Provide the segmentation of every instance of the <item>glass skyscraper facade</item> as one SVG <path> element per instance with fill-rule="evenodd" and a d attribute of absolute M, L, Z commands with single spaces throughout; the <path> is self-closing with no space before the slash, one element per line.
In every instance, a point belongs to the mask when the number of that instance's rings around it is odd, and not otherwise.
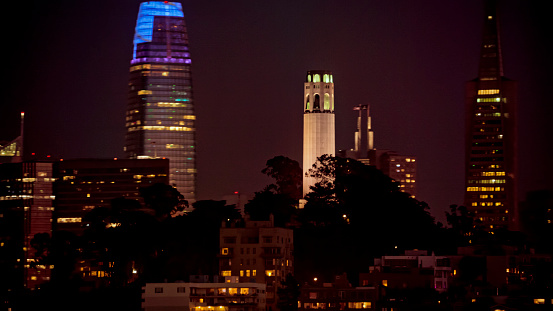
<path fill-rule="evenodd" d="M 126 116 L 126 140 L 124 149 L 127 158 L 167 158 L 170 163 L 170 184 L 178 189 L 185 199 L 194 202 L 196 197 L 196 162 L 195 119 L 192 91 L 191 66 L 187 32 L 181 3 L 162 1 L 141 2 L 135 30 L 133 56 L 130 66 L 128 105 Z"/>

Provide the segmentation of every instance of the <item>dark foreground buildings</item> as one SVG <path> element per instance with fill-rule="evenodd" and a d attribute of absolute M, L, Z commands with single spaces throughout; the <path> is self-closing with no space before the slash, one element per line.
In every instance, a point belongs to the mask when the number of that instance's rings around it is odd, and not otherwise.
<path fill-rule="evenodd" d="M 504 77 L 503 72 L 499 32 L 499 26 L 494 1 L 487 2 L 478 78 L 466 83 L 466 140 L 465 169 L 465 204 L 483 224 L 485 229 L 492 232 L 500 228 L 518 229 L 516 187 L 516 113 L 517 95 L 516 82 Z"/>
<path fill-rule="evenodd" d="M 196 154 L 194 102 L 192 98 L 191 61 L 188 46 L 188 37 L 181 4 L 174 2 L 151 1 L 141 3 L 137 21 L 134 42 L 133 60 L 131 59 L 128 101 L 126 116 L 126 141 L 124 150 L 128 158 L 170 158 L 170 185 L 175 186 L 187 201 L 195 201 L 196 193 Z"/>

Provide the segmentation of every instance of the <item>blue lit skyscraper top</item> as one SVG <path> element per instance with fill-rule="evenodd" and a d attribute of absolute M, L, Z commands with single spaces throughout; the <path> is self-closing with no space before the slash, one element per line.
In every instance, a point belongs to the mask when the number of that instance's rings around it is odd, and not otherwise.
<path fill-rule="evenodd" d="M 154 16 L 180 17 L 184 17 L 181 3 L 164 1 L 165 2 L 155 1 L 150 1 L 141 3 L 139 10 L 133 43 L 134 45 L 133 58 L 136 58 L 136 51 L 138 43 L 151 42 L 152 40 L 154 20 Z"/>
<path fill-rule="evenodd" d="M 137 20 L 133 48 L 133 56 L 130 62 L 130 71 L 128 105 L 126 117 L 126 140 L 124 150 L 128 158 L 162 158 L 169 159 L 169 182 L 188 200 L 194 203 L 196 194 L 196 161 L 195 119 L 191 71 L 191 60 L 188 45 L 187 29 L 181 4 L 173 2 L 149 1 L 141 4 Z M 149 184 L 148 176 L 137 176 L 137 184 Z"/>

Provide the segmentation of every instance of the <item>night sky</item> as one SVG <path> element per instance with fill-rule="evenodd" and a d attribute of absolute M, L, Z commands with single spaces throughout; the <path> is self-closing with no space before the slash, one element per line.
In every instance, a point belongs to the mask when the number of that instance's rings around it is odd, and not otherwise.
<path fill-rule="evenodd" d="M 338 149 L 352 148 L 356 114 L 351 110 L 357 104 L 370 104 L 376 148 L 395 150 L 402 154 L 416 155 L 418 162 L 418 199 L 430 204 L 434 216 L 443 221 L 443 212 L 449 205 L 462 203 L 464 180 L 464 82 L 476 78 L 482 32 L 483 6 L 481 1 L 408 0 L 388 1 L 362 0 L 336 0 L 266 1 L 252 0 L 220 1 L 182 1 L 189 33 L 197 127 L 198 199 L 218 199 L 235 191 L 253 193 L 272 181 L 260 172 L 268 158 L 281 154 L 302 163 L 302 103 L 305 72 L 312 69 L 332 70 L 334 76 L 336 105 L 336 145 Z M 0 140 L 11 140 L 19 134 L 19 111 L 26 111 L 26 151 L 57 158 L 122 157 L 129 62 L 132 55 L 132 40 L 140 0 L 96 0 L 92 1 L 13 1 L 5 9 L 3 45 L 4 88 L 0 110 Z M 553 168 L 550 148 L 553 133 L 549 121 L 553 115 L 551 96 L 552 49 L 547 46 L 552 37 L 545 1 L 500 1 L 501 39 L 505 76 L 519 82 L 519 195 L 522 200 L 528 191 L 553 188 Z"/>

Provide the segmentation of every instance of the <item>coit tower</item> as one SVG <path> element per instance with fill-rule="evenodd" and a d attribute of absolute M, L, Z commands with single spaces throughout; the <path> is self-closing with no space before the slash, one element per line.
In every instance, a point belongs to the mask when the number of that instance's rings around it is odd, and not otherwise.
<path fill-rule="evenodd" d="M 335 124 L 334 89 L 333 77 L 331 72 L 326 70 L 312 70 L 307 72 L 306 79 L 304 85 L 304 124 L 303 147 L 303 193 L 304 197 L 310 191 L 310 187 L 316 183 L 316 179 L 311 177 L 306 176 L 306 174 L 320 156 L 326 154 L 331 155 L 335 155 Z"/>

